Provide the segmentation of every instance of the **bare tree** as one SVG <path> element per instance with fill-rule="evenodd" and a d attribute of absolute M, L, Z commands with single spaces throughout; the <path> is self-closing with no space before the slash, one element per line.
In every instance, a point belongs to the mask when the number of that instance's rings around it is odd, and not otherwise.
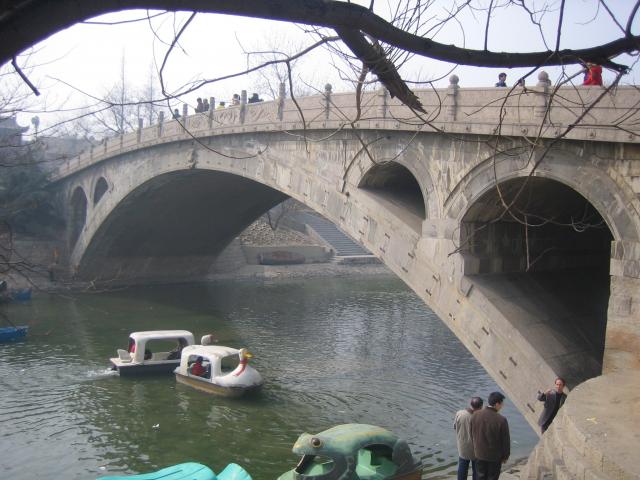
<path fill-rule="evenodd" d="M 253 46 L 251 50 L 245 52 L 247 60 L 247 70 L 264 65 L 263 69 L 259 68 L 252 74 L 254 90 L 261 93 L 271 99 L 278 98 L 281 83 L 289 86 L 291 74 L 294 78 L 292 82 L 295 96 L 302 96 L 315 93 L 308 85 L 314 80 L 306 81 L 296 78 L 304 68 L 305 57 L 294 57 L 297 52 L 301 51 L 304 47 L 301 42 L 295 42 L 286 38 L 282 33 L 271 32 Z"/>

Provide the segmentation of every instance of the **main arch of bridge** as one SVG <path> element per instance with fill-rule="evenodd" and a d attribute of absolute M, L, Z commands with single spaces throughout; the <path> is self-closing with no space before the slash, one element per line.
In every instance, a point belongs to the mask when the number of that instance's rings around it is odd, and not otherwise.
<path fill-rule="evenodd" d="M 532 400 L 532 385 L 546 386 L 555 375 L 563 375 L 572 387 L 602 371 L 609 285 L 608 249 L 611 242 L 638 241 L 638 222 L 624 206 L 624 198 L 632 198 L 613 179 L 575 153 L 579 149 L 554 150 L 533 178 L 525 179 L 529 171 L 524 160 L 510 156 L 488 163 L 489 153 L 478 151 L 477 142 L 426 134 L 416 137 L 398 132 L 393 140 L 379 141 L 380 135 L 373 131 L 356 137 L 346 131 L 319 145 L 279 132 L 173 142 L 124 153 L 70 178 L 66 188 L 73 219 L 86 218 L 70 256 L 80 275 L 88 277 L 149 276 L 203 273 L 228 242 L 261 214 L 290 195 L 324 215 L 375 253 L 429 305 L 489 371 L 533 426 L 540 408 Z M 495 221 L 501 203 L 517 197 L 516 210 L 530 215 L 527 227 L 510 217 Z M 361 143 L 376 140 L 374 157 L 361 156 Z M 555 218 L 553 226 L 533 227 L 537 220 Z M 574 231 L 578 228 L 589 226 L 584 237 Z M 581 292 L 593 302 L 580 302 Z M 371 158 L 388 158 L 392 161 L 376 162 Z M 573 229 L 574 238 L 564 236 Z"/>

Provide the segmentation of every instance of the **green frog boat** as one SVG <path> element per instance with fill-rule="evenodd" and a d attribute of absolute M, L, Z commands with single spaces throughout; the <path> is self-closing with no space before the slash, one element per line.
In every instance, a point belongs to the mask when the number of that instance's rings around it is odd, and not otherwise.
<path fill-rule="evenodd" d="M 277 480 L 420 480 L 423 465 L 414 458 L 407 443 L 387 430 L 380 427 L 363 424 L 343 424 L 314 435 L 303 433 L 293 446 L 293 453 L 303 456 L 296 468 L 281 475 Z"/>
<path fill-rule="evenodd" d="M 303 456 L 295 469 L 289 471 L 280 476 L 277 480 L 421 480 L 422 464 L 414 458 L 407 443 L 384 428 L 363 424 L 343 424 L 314 435 L 303 433 L 293 446 L 293 453 Z M 251 480 L 251 476 L 237 464 L 230 464 L 218 475 L 204 465 L 196 463 L 184 463 L 150 473 L 130 476 L 117 476 L 101 477 L 97 480 Z"/>

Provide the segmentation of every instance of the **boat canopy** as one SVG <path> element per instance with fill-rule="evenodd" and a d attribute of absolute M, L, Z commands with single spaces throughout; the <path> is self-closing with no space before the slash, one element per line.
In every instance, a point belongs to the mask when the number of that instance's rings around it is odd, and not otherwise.
<path fill-rule="evenodd" d="M 143 362 L 147 343 L 151 341 L 160 340 L 173 340 L 178 341 L 186 346 L 195 344 L 194 336 L 191 332 L 184 330 L 158 330 L 156 331 L 146 331 L 134 332 L 130 334 L 130 342 L 135 343 L 135 353 L 133 353 L 133 361 L 137 363 Z"/>
<path fill-rule="evenodd" d="M 184 357 L 192 355 L 199 356 L 212 360 L 224 358 L 230 356 L 239 354 L 240 350 L 230 347 L 215 345 L 192 345 L 184 348 L 182 352 Z"/>
<path fill-rule="evenodd" d="M 168 340 L 181 338 L 192 339 L 190 344 L 194 344 L 194 337 L 192 333 L 188 331 L 184 330 L 158 330 L 156 331 L 148 331 L 134 332 L 130 334 L 130 338 L 137 342 L 144 340 L 163 340 L 168 339 Z"/>

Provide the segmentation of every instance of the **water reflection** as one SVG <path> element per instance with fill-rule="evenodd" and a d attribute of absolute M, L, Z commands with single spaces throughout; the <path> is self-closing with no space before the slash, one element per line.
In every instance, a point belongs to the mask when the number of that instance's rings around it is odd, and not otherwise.
<path fill-rule="evenodd" d="M 497 388 L 473 358 L 418 298 L 396 279 L 315 279 L 302 282 L 238 282 L 223 284 L 144 288 L 100 295 L 36 298 L 28 305 L 10 309 L 12 318 L 32 325 L 28 342 L 0 346 L 0 420 L 2 427 L 0 469 L 4 478 L 29 479 L 38 477 L 80 479 L 93 478 L 101 473 L 142 472 L 185 461 L 200 461 L 219 471 L 229 462 L 241 463 L 256 480 L 275 478 L 298 461 L 289 450 L 300 432 L 317 432 L 340 423 L 356 422 L 382 425 L 407 440 L 416 454 L 424 458 L 429 478 L 454 472 L 457 456 L 451 416 L 475 394 L 485 395 Z M 213 397 L 175 383 L 174 377 L 122 378 L 106 370 L 107 359 L 126 343 L 130 331 L 184 327 L 199 336 L 213 331 L 222 344 L 249 348 L 257 355 L 251 362 L 262 374 L 266 383 L 262 394 L 240 401 Z M 511 426 L 514 458 L 526 456 L 537 438 L 511 405 L 504 409 Z"/>

